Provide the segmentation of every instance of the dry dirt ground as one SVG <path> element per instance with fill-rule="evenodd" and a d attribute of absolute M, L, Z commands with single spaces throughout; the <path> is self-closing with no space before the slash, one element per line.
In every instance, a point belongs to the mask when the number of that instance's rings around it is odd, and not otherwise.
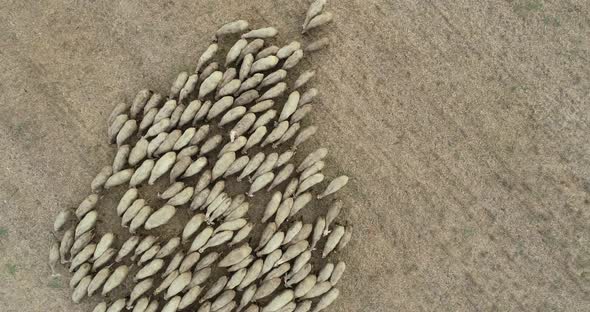
<path fill-rule="evenodd" d="M 590 311 L 590 153 L 589 66 L 590 4 L 586 1 L 511 0 L 507 1 L 331 1 L 329 8 L 337 18 L 331 26 L 313 33 L 310 37 L 329 36 L 332 47 L 307 58 L 302 66 L 319 71 L 312 84 L 322 92 L 309 121 L 322 129 L 303 151 L 321 145 L 329 148 L 327 176 L 345 173 L 354 178 L 340 196 L 347 205 L 342 219 L 354 224 L 355 238 L 339 256 L 349 267 L 340 286 L 343 295 L 329 311 Z M 98 298 L 75 306 L 70 300 L 68 273 L 60 268 L 61 277 L 51 278 L 46 258 L 53 216 L 63 207 L 74 207 L 88 194 L 91 178 L 114 156 L 114 149 L 105 143 L 106 119 L 116 101 L 130 101 L 137 90 L 146 87 L 165 93 L 177 72 L 192 69 L 218 24 L 242 17 L 256 26 L 275 25 L 280 31 L 276 43 L 285 44 L 297 37 L 308 1 L 4 1 L 0 7 L 0 311 L 89 311 Z M 106 196 L 101 209 L 113 208 L 117 197 Z"/>

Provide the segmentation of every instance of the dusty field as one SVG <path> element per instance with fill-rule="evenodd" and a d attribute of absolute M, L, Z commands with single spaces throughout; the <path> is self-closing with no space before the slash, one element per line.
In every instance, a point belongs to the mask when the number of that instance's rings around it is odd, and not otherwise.
<path fill-rule="evenodd" d="M 338 19 L 332 26 L 319 32 L 332 40 L 332 47 L 308 58 L 303 66 L 319 70 L 313 84 L 322 91 L 311 120 L 322 129 L 305 150 L 320 144 L 330 148 L 328 175 L 345 173 L 354 178 L 341 196 L 346 204 L 345 218 L 355 224 L 355 238 L 340 256 L 349 268 L 340 286 L 343 294 L 331 311 L 589 311 L 590 305 L 590 169 L 589 51 L 590 5 L 583 1 L 334 1 L 329 7 Z M 60 278 L 52 279 L 45 261 L 53 216 L 63 207 L 74 206 L 89 193 L 90 179 L 114 156 L 114 149 L 105 143 L 105 121 L 115 101 L 128 100 L 144 86 L 164 93 L 178 71 L 192 69 L 212 32 L 223 22 L 242 17 L 257 26 L 274 25 L 280 30 L 278 44 L 296 38 L 307 1 L 228 1 L 223 10 L 219 1 L 176 1 L 145 5 L 142 1 L 105 2 L 101 1 L 5 1 L 0 8 L 0 284 L 0 311 L 89 311 L 94 301 L 72 305 L 65 270 Z M 111 209 L 116 196 L 108 196 L 101 205 Z"/>

